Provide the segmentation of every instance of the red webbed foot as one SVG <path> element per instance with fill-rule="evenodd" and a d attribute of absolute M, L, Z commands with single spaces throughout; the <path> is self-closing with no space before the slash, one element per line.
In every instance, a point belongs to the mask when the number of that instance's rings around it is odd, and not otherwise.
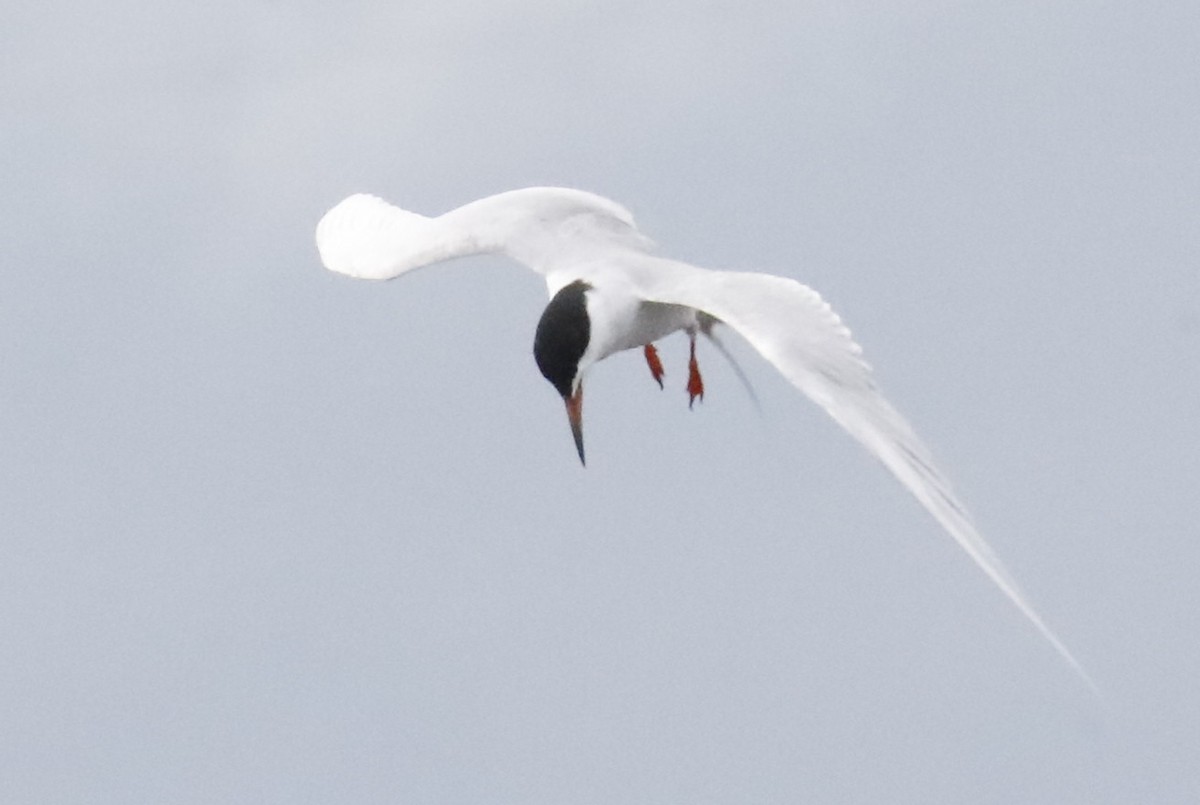
<path fill-rule="evenodd" d="M 656 349 L 653 344 L 649 343 L 644 346 L 644 354 L 653 378 L 662 390 L 663 384 L 664 369 Z"/>
<path fill-rule="evenodd" d="M 698 367 L 695 355 L 695 338 L 693 334 L 691 337 L 690 354 L 688 369 L 688 373 L 687 390 L 689 394 L 689 409 L 692 409 L 694 403 L 697 398 L 703 400 L 704 390 L 703 382 Z"/>

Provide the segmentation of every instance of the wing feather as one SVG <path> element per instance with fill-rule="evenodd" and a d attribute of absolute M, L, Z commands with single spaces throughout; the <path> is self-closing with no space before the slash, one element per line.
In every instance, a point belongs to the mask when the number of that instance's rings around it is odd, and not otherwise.
<path fill-rule="evenodd" d="M 369 194 L 351 195 L 326 213 L 316 227 L 316 242 L 323 264 L 332 271 L 363 279 L 391 279 L 412 270 L 458 257 L 488 253 L 502 253 L 544 275 L 562 266 L 598 258 L 610 252 L 645 252 L 654 245 L 636 229 L 632 216 L 621 205 L 591 193 L 564 188 L 531 187 L 482 198 L 434 218 L 407 211 Z"/>
<path fill-rule="evenodd" d="M 717 318 L 735 330 L 805 395 L 812 399 L 893 473 L 1074 669 L 1095 691 L 1096 687 L 1073 655 L 1040 617 L 977 528 L 913 428 L 876 388 L 861 349 L 841 320 L 816 291 L 792 279 L 762 274 L 694 270 L 682 272 L 677 269 L 660 272 L 664 281 L 646 290 L 653 301 L 687 305 Z"/>
<path fill-rule="evenodd" d="M 424 253 L 431 251 L 431 218 L 402 209 L 372 195 L 357 194 L 346 198 L 323 216 L 316 229 L 316 243 L 323 263 L 330 270 L 357 278 L 370 279 L 389 279 L 429 262 Z"/>

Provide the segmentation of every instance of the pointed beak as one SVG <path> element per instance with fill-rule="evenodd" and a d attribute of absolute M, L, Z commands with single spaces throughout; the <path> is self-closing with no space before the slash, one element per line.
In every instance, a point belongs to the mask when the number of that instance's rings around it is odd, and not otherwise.
<path fill-rule="evenodd" d="M 582 464 L 586 467 L 582 429 L 582 386 L 580 383 L 571 395 L 564 397 L 567 414 L 575 444 Z"/>

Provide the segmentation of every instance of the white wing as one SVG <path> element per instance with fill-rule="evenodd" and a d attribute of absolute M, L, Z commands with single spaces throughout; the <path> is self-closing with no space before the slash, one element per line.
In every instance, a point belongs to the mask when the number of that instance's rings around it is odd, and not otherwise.
<path fill-rule="evenodd" d="M 674 262 L 656 271 L 639 272 L 645 295 L 652 301 L 684 305 L 704 311 L 733 328 L 794 385 L 824 409 L 897 477 L 1093 689 L 1098 690 L 1076 659 L 1039 616 L 975 526 L 911 426 L 874 386 L 868 366 L 847 328 L 817 292 L 793 280 L 772 275 L 698 270 Z"/>
<path fill-rule="evenodd" d="M 317 224 L 316 243 L 324 265 L 335 272 L 366 279 L 390 279 L 411 270 L 461 256 L 501 252 L 543 274 L 577 259 L 596 260 L 611 251 L 646 251 L 653 244 L 636 230 L 631 214 L 617 203 L 584 191 L 561 188 L 525 188 L 484 198 L 434 218 L 400 209 L 372 195 L 354 194 L 331 209 Z"/>

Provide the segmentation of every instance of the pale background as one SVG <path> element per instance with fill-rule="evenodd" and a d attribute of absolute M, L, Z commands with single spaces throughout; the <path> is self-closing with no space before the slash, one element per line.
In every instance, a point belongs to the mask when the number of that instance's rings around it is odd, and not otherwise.
<path fill-rule="evenodd" d="M 964 803 L 1191 803 L 1200 792 L 1200 4 L 1180 3 L 685 3 L 437 2 L 4 3 L 1 10 L 0 475 L 0 801 L 16 803 Z M 430 214 L 494 192 L 535 183 L 584 187 L 626 203 L 666 253 L 706 266 L 776 271 L 818 287 L 853 327 L 887 392 L 925 436 L 1010 570 L 1105 691 L 1102 704 L 885 471 L 745 349 L 739 349 L 764 403 L 760 414 L 713 351 L 702 351 L 709 396 L 687 411 L 682 337 L 660 343 L 669 389 L 660 393 L 635 352 L 606 361 L 590 377 L 585 420 L 590 467 L 579 468 L 559 399 L 537 373 L 529 346 L 546 295 L 537 277 L 498 259 L 474 259 L 386 284 L 355 282 L 321 270 L 311 238 L 316 219 L 348 192 L 370 191 Z"/>

